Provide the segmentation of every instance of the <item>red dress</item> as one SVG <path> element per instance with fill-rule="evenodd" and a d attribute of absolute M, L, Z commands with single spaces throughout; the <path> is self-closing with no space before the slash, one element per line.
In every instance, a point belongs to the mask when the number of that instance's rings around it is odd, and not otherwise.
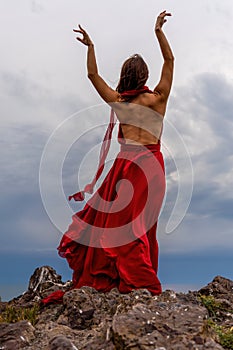
<path fill-rule="evenodd" d="M 101 292 L 107 292 L 116 286 L 121 293 L 128 293 L 134 289 L 147 288 L 154 296 L 161 293 L 161 285 L 157 276 L 158 264 L 158 243 L 156 237 L 157 223 L 165 192 L 165 173 L 163 156 L 160 150 L 160 140 L 158 144 L 144 145 L 137 145 L 127 144 L 120 138 L 121 148 L 110 170 L 99 188 L 87 202 L 82 210 L 73 215 L 71 224 L 61 240 L 58 250 L 60 256 L 67 259 L 68 264 L 73 271 L 73 288 L 80 288 L 84 286 L 90 286 Z M 41 301 L 45 304 L 56 302 L 61 302 L 64 292 L 56 291 Z"/>

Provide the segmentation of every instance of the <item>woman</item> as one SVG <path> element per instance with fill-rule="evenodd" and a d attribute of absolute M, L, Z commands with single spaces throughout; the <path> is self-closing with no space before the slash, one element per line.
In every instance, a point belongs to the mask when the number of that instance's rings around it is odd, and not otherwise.
<path fill-rule="evenodd" d="M 88 77 L 101 97 L 112 107 L 110 122 L 102 145 L 98 170 L 91 184 L 87 185 L 84 190 L 69 197 L 78 200 L 83 200 L 86 192 L 92 193 L 95 184 L 103 171 L 104 163 L 109 148 L 113 128 L 116 122 L 115 113 L 120 123 L 118 139 L 121 145 L 121 149 L 115 160 L 113 165 L 100 187 L 86 204 L 83 210 L 73 215 L 73 222 L 63 236 L 58 249 L 60 256 L 66 258 L 73 272 L 73 288 L 79 288 L 83 286 L 90 286 L 101 292 L 107 292 L 116 286 L 123 294 L 139 288 L 146 288 L 154 295 L 160 294 L 162 290 L 160 282 L 157 276 L 158 260 L 158 245 L 156 237 L 157 222 L 165 191 L 164 163 L 162 154 L 160 150 L 160 139 L 162 131 L 162 123 L 172 83 L 174 58 L 170 46 L 162 29 L 167 17 L 172 15 L 164 11 L 158 16 L 155 27 L 155 33 L 160 46 L 164 61 L 160 81 L 153 91 L 149 90 L 145 85 L 148 78 L 148 67 L 140 55 L 134 55 L 125 61 L 122 67 L 120 79 L 116 90 L 111 89 L 98 73 L 94 49 L 94 45 L 86 31 L 79 24 L 79 29 L 73 31 L 83 35 L 76 39 L 88 47 L 87 58 Z M 62 302 L 63 292 L 57 291 L 43 300 L 44 304 L 55 302 Z"/>

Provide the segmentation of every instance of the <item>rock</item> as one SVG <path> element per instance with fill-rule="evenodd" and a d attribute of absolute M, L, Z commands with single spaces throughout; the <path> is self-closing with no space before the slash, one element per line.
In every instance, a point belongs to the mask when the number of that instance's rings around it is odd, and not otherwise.
<path fill-rule="evenodd" d="M 203 295 L 208 295 L 213 296 L 216 298 L 220 298 L 224 299 L 229 300 L 232 305 L 233 303 L 233 282 L 229 279 L 220 276 L 216 276 L 211 283 L 210 283 L 206 286 L 200 289 L 198 292 Z"/>
<path fill-rule="evenodd" d="M 113 321 L 113 331 L 115 342 L 124 348 L 132 348 L 134 345 L 135 348 L 142 346 L 146 349 L 152 349 L 154 345 L 164 347 L 171 346 L 177 342 L 177 340 L 186 337 L 189 342 L 192 338 L 196 336 L 200 344 L 200 336 L 198 339 L 197 337 L 202 330 L 203 321 L 207 315 L 206 308 L 190 304 L 183 305 L 175 300 L 165 303 L 152 300 L 146 306 L 140 303 L 133 306 L 129 312 L 114 316 Z"/>
<path fill-rule="evenodd" d="M 218 324 L 230 328 L 233 324 L 233 281 L 227 279 L 220 276 L 216 276 L 213 281 L 206 286 L 200 289 L 198 292 L 206 306 L 209 312 L 209 316 L 213 318 Z"/>
<path fill-rule="evenodd" d="M 49 343 L 49 350 L 78 350 L 78 349 L 70 340 L 63 336 L 56 336 L 56 337 L 52 339 Z"/>
<path fill-rule="evenodd" d="M 28 291 L 35 292 L 33 293 L 37 292 L 39 293 L 55 284 L 60 286 L 62 288 L 63 284 L 61 280 L 61 276 L 57 274 L 55 270 L 52 268 L 48 266 L 44 266 L 36 269 L 31 277 L 29 282 Z"/>
<path fill-rule="evenodd" d="M 28 290 L 24 294 L 17 297 L 11 300 L 11 304 L 15 304 L 20 305 L 26 307 L 33 306 L 35 302 L 39 302 L 43 298 L 44 298 L 51 293 L 57 290 L 61 290 L 66 291 L 70 289 L 72 285 L 72 281 L 68 281 L 65 283 L 62 282 L 61 278 L 52 267 L 48 266 L 43 266 L 35 270 L 29 281 Z"/>
<path fill-rule="evenodd" d="M 93 323 L 93 317 L 95 310 L 95 305 L 92 300 L 91 295 L 93 292 L 96 293 L 96 291 L 89 287 L 85 287 L 81 289 L 76 289 L 69 291 L 64 295 L 63 300 L 64 305 L 66 310 L 65 315 L 67 315 L 69 324 L 71 328 L 76 329 L 86 329 L 91 327 Z"/>
<path fill-rule="evenodd" d="M 35 328 L 27 321 L 22 321 L 12 324 L 4 323 L 0 323 L 0 349 L 9 350 L 14 350 L 21 349 L 28 345 L 35 338 L 34 331 L 35 333 Z"/>
<path fill-rule="evenodd" d="M 122 294 L 115 288 L 108 293 L 100 293 L 90 287 L 84 287 L 72 290 L 70 282 L 66 284 L 61 281 L 61 277 L 51 268 L 46 266 L 35 270 L 30 280 L 27 292 L 7 303 L 0 303 L 0 309 L 3 314 L 8 304 L 17 308 L 30 308 L 36 305 L 41 298 L 52 290 L 58 288 L 66 291 L 63 300 L 63 304 L 50 305 L 39 310 L 34 327 L 26 321 L 20 321 L 13 324 L 5 323 L 0 323 L 0 349 L 49 350 L 102 350 L 183 350 L 187 349 L 202 350 L 220 350 L 225 348 L 220 344 L 221 339 L 216 329 L 229 330 L 233 327 L 232 316 L 232 288 L 233 282 L 218 275 L 211 283 L 197 291 L 184 294 L 169 290 L 165 291 L 159 296 L 153 296 L 145 289 L 135 290 L 128 294 Z M 223 344 L 229 344 L 230 336 Z M 215 317 L 211 315 L 211 310 Z"/>

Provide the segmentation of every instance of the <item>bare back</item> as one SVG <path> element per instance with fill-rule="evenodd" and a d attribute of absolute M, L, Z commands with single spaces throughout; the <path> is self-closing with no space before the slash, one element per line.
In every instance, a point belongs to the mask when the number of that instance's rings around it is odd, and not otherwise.
<path fill-rule="evenodd" d="M 121 126 L 124 137 L 126 139 L 126 143 L 135 144 L 157 144 L 161 137 L 163 124 L 163 111 L 165 112 L 164 106 L 160 105 L 157 96 L 153 94 L 149 93 L 144 93 L 134 98 L 130 103 L 126 102 L 119 97 L 118 102 L 120 103 L 114 103 L 113 106 Z"/>

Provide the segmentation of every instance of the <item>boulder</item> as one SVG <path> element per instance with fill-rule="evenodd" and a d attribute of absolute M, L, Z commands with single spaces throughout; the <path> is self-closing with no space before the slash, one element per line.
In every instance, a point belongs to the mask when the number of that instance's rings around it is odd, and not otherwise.
<path fill-rule="evenodd" d="M 233 344 L 229 345 L 233 337 L 233 315 L 232 311 L 233 291 L 233 281 L 220 276 L 215 277 L 213 281 L 198 291 L 186 293 L 178 293 L 168 289 L 158 296 L 152 296 L 148 290 L 144 289 L 135 290 L 127 294 L 122 294 L 115 288 L 107 293 L 100 293 L 90 287 L 85 286 L 79 289 L 71 289 L 71 282 L 64 283 L 54 269 L 48 266 L 37 268 L 29 281 L 28 290 L 22 295 L 12 300 L 8 303 L 0 303 L 0 309 L 3 315 L 7 307 L 22 308 L 32 308 L 40 304 L 40 300 L 54 290 L 62 289 L 65 293 L 63 299 L 63 304 L 54 304 L 38 309 L 36 320 L 33 325 L 26 320 L 10 323 L 5 322 L 0 323 L 0 349 L 51 350 L 122 350 L 181 350 L 185 349 L 206 350 L 217 350 L 233 348 Z"/>

